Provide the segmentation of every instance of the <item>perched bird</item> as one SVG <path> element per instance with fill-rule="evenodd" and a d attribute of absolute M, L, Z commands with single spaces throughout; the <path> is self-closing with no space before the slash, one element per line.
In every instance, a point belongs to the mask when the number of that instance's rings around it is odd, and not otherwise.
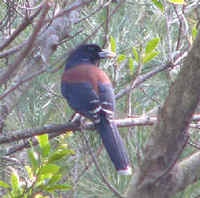
<path fill-rule="evenodd" d="M 88 118 L 94 122 L 97 131 L 100 135 L 102 139 L 104 145 L 118 173 L 122 175 L 131 175 L 131 170 L 130 163 L 126 149 L 117 127 L 112 119 L 114 114 L 115 106 L 115 100 L 114 91 L 111 82 L 105 72 L 99 68 L 100 59 L 112 57 L 116 54 L 102 49 L 97 45 L 93 44 L 86 44 L 78 47 L 68 55 L 70 56 L 67 59 L 65 68 L 62 76 L 61 85 L 61 91 L 63 95 L 67 101 L 70 107 L 76 112 Z"/>

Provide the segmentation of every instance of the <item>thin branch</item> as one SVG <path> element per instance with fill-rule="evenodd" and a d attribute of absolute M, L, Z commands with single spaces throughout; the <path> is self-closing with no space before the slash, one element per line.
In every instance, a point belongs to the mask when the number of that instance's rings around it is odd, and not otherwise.
<path fill-rule="evenodd" d="M 22 23 L 13 33 L 0 47 L 0 51 L 7 47 L 24 29 L 30 24 L 32 23 L 34 18 L 38 15 L 43 7 L 44 4 L 41 4 L 37 11 L 31 16 L 28 18 L 24 18 L 24 21 Z"/>
<path fill-rule="evenodd" d="M 85 173 L 92 165 L 93 164 L 93 160 L 90 160 L 81 172 L 76 179 L 74 183 L 77 184 L 81 178 Z M 97 159 L 100 155 L 103 148 L 103 144 L 101 144 L 97 152 L 96 153 L 96 157 Z"/>
<path fill-rule="evenodd" d="M 47 2 L 44 6 L 44 9 L 37 24 L 36 25 L 34 31 L 30 37 L 28 41 L 27 45 L 18 58 L 13 64 L 8 67 L 7 71 L 3 73 L 0 77 L 0 85 L 1 85 L 9 80 L 9 78 L 12 74 L 20 65 L 23 60 L 28 54 L 32 48 L 33 45 L 37 35 L 39 32 L 43 24 L 43 22 L 47 13 L 48 13 L 49 7 Z"/>
<path fill-rule="evenodd" d="M 1 96 L 0 94 L 0 100 L 1 100 L 16 89 L 23 84 L 31 80 L 41 74 L 45 72 L 46 70 L 46 68 L 42 68 L 41 70 L 34 73 L 24 79 L 20 80 L 16 85 L 12 86 L 9 90 L 5 91 Z"/>
<path fill-rule="evenodd" d="M 56 15 L 52 18 L 54 19 L 48 19 L 44 22 L 46 23 L 50 22 L 55 19 L 64 15 L 66 15 L 70 13 L 70 12 L 79 8 L 85 6 L 89 5 L 92 1 L 93 3 L 93 0 L 84 1 L 84 0 L 82 2 L 77 5 L 74 6 L 64 10 L 60 12 Z"/>
<path fill-rule="evenodd" d="M 163 71 L 167 69 L 168 68 L 172 67 L 172 63 L 168 62 L 170 63 L 167 63 L 157 67 L 151 71 L 145 74 L 141 75 L 135 80 L 135 84 L 134 87 L 137 87 L 138 86 L 145 81 L 149 79 L 158 73 Z M 120 98 L 129 92 L 131 88 L 133 87 L 129 86 L 128 87 L 122 90 L 116 95 L 116 99 L 119 99 Z"/>
<path fill-rule="evenodd" d="M 92 151 L 88 141 L 85 135 L 83 134 L 85 133 L 82 133 L 82 137 L 83 137 L 89 152 L 96 167 L 96 168 L 100 175 L 103 181 L 107 186 L 116 196 L 116 197 L 123 198 L 117 190 L 108 182 L 103 173 L 101 170 L 101 168 L 99 166 L 95 156 L 94 155 Z"/>
<path fill-rule="evenodd" d="M 27 44 L 28 40 L 23 41 L 21 44 L 20 44 L 14 47 L 2 52 L 1 54 L 0 52 L 0 59 L 3 58 L 4 58 L 15 53 L 20 50 L 24 48 L 23 47 Z"/>
<path fill-rule="evenodd" d="M 65 124 L 53 124 L 42 127 L 36 128 L 25 129 L 20 131 L 15 131 L 13 134 L 15 135 L 1 137 L 0 140 L 0 144 L 13 142 L 14 141 L 22 140 L 39 135 L 46 134 L 46 133 L 51 134 L 53 133 L 62 134 L 68 131 L 74 131 L 79 129 L 79 125 L 76 124 L 78 123 L 70 123 L 72 122 Z"/>
<path fill-rule="evenodd" d="M 177 16 L 177 17 L 179 21 L 179 25 L 178 36 L 177 41 L 176 50 L 179 50 L 180 49 L 180 45 L 181 39 L 183 32 L 183 23 L 181 18 L 178 13 L 177 6 L 175 5 L 173 5 L 173 7 Z"/>
<path fill-rule="evenodd" d="M 100 29 L 101 28 L 102 28 L 105 23 L 104 21 L 103 23 L 101 23 L 88 37 L 81 43 L 87 43 L 89 39 L 95 35 Z M 116 14 L 117 10 L 121 7 L 123 3 L 125 3 L 126 0 L 124 0 L 120 2 L 118 6 L 116 6 L 116 7 L 112 12 L 107 18 L 107 20 L 110 20 L 113 15 Z"/>
<path fill-rule="evenodd" d="M 127 113 L 128 111 L 128 115 L 129 117 L 132 113 L 132 92 L 135 87 L 136 83 L 136 79 L 138 78 L 141 73 L 143 65 L 141 61 L 141 53 L 139 53 L 139 57 L 138 66 L 135 73 L 134 74 L 132 79 L 130 83 L 130 88 L 128 92 L 128 109 Z"/>
<path fill-rule="evenodd" d="M 7 132 L 7 134 L 12 134 L 14 135 L 4 136 L 0 136 L 0 146 L 1 144 L 10 143 L 16 141 L 22 140 L 33 137 L 38 135 L 47 134 L 53 134 L 55 133 L 59 135 L 67 132 L 68 131 L 73 131 L 80 130 L 80 125 L 75 122 L 69 122 L 65 124 L 52 124 L 41 127 L 36 128 L 32 128 L 21 130 Z M 114 120 L 117 126 L 121 128 L 122 127 L 144 126 L 149 126 L 154 125 L 157 121 L 157 117 L 155 116 L 148 116 L 142 115 L 144 116 L 131 116 L 128 118 L 118 119 Z M 90 122 L 84 124 L 84 129 L 87 130 L 95 130 L 94 125 Z M 200 121 L 200 114 L 196 114 L 194 115 L 193 116 L 192 121 Z"/>
<path fill-rule="evenodd" d="M 108 41 L 108 37 L 109 27 L 109 22 L 110 22 L 109 18 L 108 18 L 110 14 L 110 10 L 109 6 L 107 6 L 106 11 L 106 16 L 105 29 L 104 38 L 103 47 L 104 49 Z"/>

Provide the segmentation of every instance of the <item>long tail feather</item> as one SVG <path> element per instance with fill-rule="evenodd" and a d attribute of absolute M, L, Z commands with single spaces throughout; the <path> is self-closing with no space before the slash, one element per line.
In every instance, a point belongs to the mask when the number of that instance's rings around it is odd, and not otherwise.
<path fill-rule="evenodd" d="M 103 115 L 101 118 L 101 119 L 100 123 L 96 124 L 96 128 L 102 139 L 104 145 L 108 153 L 110 158 L 119 174 L 127 175 L 131 174 L 131 170 L 129 160 L 128 154 L 126 150 L 125 146 L 122 139 L 120 135 L 117 127 L 115 123 L 106 119 Z"/>

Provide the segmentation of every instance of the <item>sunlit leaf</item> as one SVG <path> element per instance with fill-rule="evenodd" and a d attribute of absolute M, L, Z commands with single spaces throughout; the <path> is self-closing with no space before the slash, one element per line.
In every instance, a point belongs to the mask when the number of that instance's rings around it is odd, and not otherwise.
<path fill-rule="evenodd" d="M 183 0 L 168 0 L 168 2 L 175 4 L 184 4 L 186 2 Z"/>
<path fill-rule="evenodd" d="M 42 152 L 42 156 L 45 157 L 47 157 L 49 153 L 50 149 L 50 145 L 48 139 L 48 135 L 46 134 L 42 135 L 36 137 L 38 141 Z"/>
<path fill-rule="evenodd" d="M 6 188 L 10 188 L 10 186 L 6 183 L 5 182 L 0 180 L 0 187 Z"/>
<path fill-rule="evenodd" d="M 164 11 L 164 7 L 161 1 L 159 0 L 152 0 L 152 1 L 157 8 L 158 8 L 163 12 Z"/>
<path fill-rule="evenodd" d="M 139 56 L 137 51 L 135 47 L 133 47 L 132 50 L 133 53 L 136 61 L 138 64 L 139 60 Z"/>
<path fill-rule="evenodd" d="M 196 37 L 197 35 L 197 31 L 198 33 L 197 29 L 196 24 L 195 24 L 192 29 L 192 37 L 194 41 Z"/>
<path fill-rule="evenodd" d="M 157 46 L 160 40 L 159 38 L 155 38 L 151 40 L 147 43 L 145 50 L 145 54 L 148 54 L 152 52 Z"/>
<path fill-rule="evenodd" d="M 130 56 L 129 58 L 129 65 L 130 75 L 133 75 L 134 71 L 134 67 L 133 60 Z"/>
<path fill-rule="evenodd" d="M 110 36 L 110 40 L 111 48 L 112 52 L 116 52 L 116 42 L 114 38 L 115 37 Z"/>
<path fill-rule="evenodd" d="M 34 174 L 36 170 L 39 166 L 39 157 L 37 153 L 32 149 L 28 151 L 28 156 L 32 166 L 32 167 Z"/>
<path fill-rule="evenodd" d="M 38 194 L 33 197 L 35 198 L 49 198 L 49 196 L 45 196 L 41 194 Z"/>
<path fill-rule="evenodd" d="M 126 55 L 122 54 L 120 54 L 117 58 L 117 62 L 120 63 L 120 62 L 125 60 L 126 59 Z"/>
<path fill-rule="evenodd" d="M 57 184 L 50 186 L 47 188 L 45 189 L 50 192 L 57 190 L 65 190 L 63 191 L 69 190 L 73 187 L 72 186 L 67 184 Z"/>
<path fill-rule="evenodd" d="M 41 168 L 39 173 L 42 175 L 43 174 L 47 174 L 52 173 L 50 174 L 55 174 L 59 171 L 60 167 L 54 164 L 48 164 L 46 165 Z"/>
<path fill-rule="evenodd" d="M 48 162 L 51 163 L 61 159 L 66 156 L 73 154 L 76 154 L 71 150 L 59 150 L 55 152 L 49 157 Z"/>
<path fill-rule="evenodd" d="M 19 176 L 16 170 L 13 169 L 13 171 L 11 175 L 11 184 L 13 192 L 16 193 L 14 192 L 19 192 L 20 188 L 19 183 Z"/>
<path fill-rule="evenodd" d="M 34 175 L 30 166 L 25 166 L 27 172 L 30 179 L 33 179 Z"/>
<path fill-rule="evenodd" d="M 151 53 L 144 56 L 143 59 L 143 64 L 144 64 L 150 61 L 160 53 L 158 51 L 154 51 L 152 52 Z"/>
<path fill-rule="evenodd" d="M 52 177 L 48 182 L 48 185 L 51 185 L 59 181 L 61 181 L 59 180 L 63 177 L 62 176 L 61 174 L 57 174 L 53 176 Z"/>

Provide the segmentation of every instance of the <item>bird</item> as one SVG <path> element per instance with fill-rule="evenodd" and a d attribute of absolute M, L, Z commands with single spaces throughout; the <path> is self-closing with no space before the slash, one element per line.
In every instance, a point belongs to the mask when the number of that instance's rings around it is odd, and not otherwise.
<path fill-rule="evenodd" d="M 114 118 L 115 104 L 115 99 L 114 90 L 111 81 L 105 72 L 99 68 L 101 58 L 102 59 L 115 57 L 117 55 L 111 51 L 103 49 L 97 44 L 83 44 L 80 45 L 70 52 L 66 60 L 66 64 L 61 79 L 61 92 L 63 96 L 67 101 L 68 105 L 77 113 L 87 118 L 93 122 L 95 126 L 96 130 L 99 134 L 101 138 L 105 148 L 110 158 L 114 165 L 116 170 L 119 175 L 131 175 L 132 171 L 130 163 L 129 156 L 124 143 L 117 127 L 113 119 Z"/>

